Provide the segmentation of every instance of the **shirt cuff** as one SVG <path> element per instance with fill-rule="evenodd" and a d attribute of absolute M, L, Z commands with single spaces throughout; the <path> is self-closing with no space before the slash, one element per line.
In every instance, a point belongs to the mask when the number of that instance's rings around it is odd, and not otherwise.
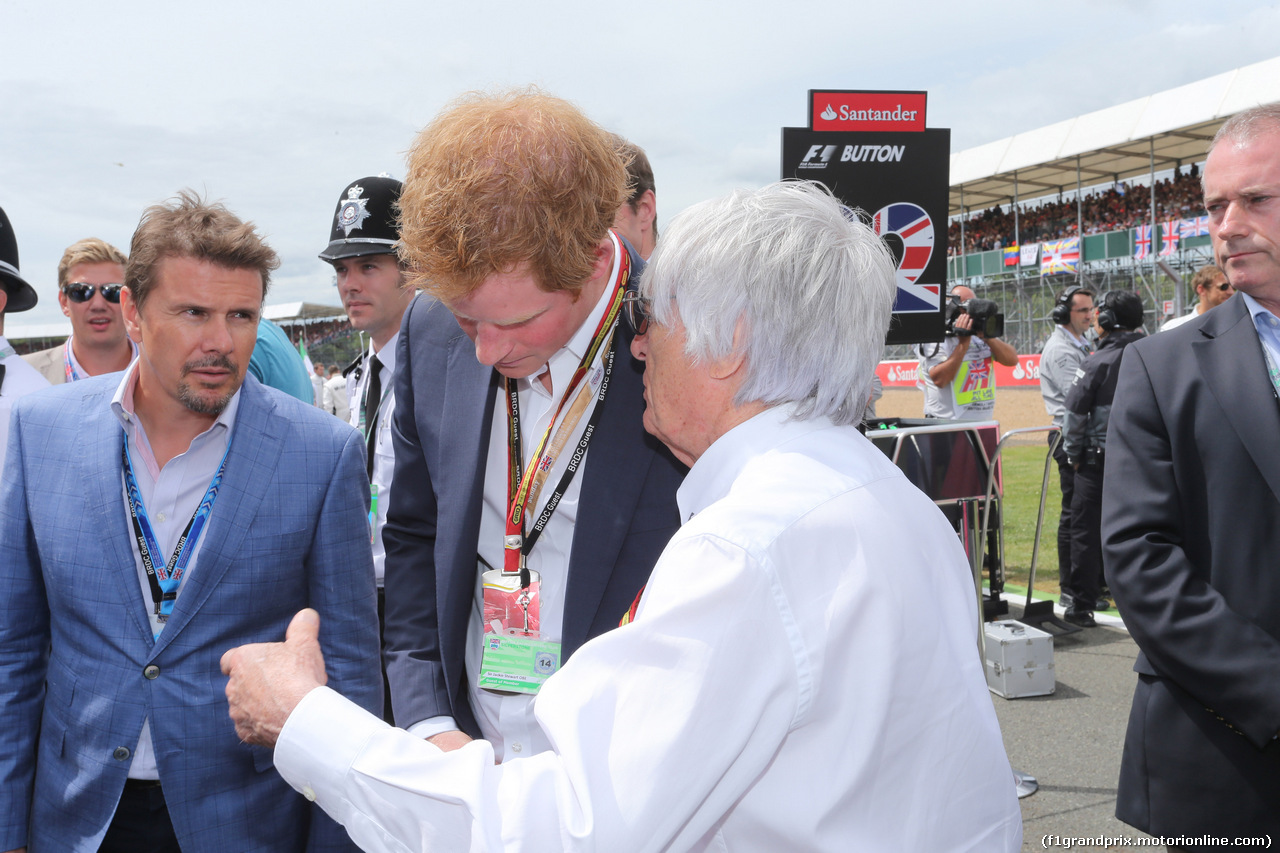
<path fill-rule="evenodd" d="M 280 775 L 309 801 L 315 801 L 318 792 L 339 790 L 351 766 L 373 736 L 389 727 L 384 721 L 361 708 L 328 687 L 317 687 L 308 693 L 289 716 L 278 738 L 274 753 L 274 764 Z"/>
<path fill-rule="evenodd" d="M 411 726 L 406 729 L 409 733 L 425 740 L 441 733 L 460 730 L 455 719 L 450 716 L 436 716 L 421 721 Z"/>

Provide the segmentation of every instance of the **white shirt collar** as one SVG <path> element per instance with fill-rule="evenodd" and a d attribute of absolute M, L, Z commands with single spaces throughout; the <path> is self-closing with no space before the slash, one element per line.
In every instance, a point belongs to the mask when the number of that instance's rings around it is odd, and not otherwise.
<path fill-rule="evenodd" d="M 145 437 L 145 431 L 135 413 L 134 396 L 140 360 L 136 357 L 127 367 L 110 403 L 113 412 L 124 428 L 127 434 L 134 436 L 135 431 Z M 234 424 L 242 388 L 237 390 L 222 411 L 208 429 L 193 439 L 192 445 L 217 430 L 230 431 Z M 147 463 L 149 467 L 154 465 L 154 459 L 151 455 L 149 438 L 146 442 Z M 141 443 L 135 435 L 135 444 Z"/>
<path fill-rule="evenodd" d="M 386 372 L 384 378 L 394 373 L 396 365 L 396 354 L 399 331 L 397 330 L 375 354 L 371 340 L 369 350 L 369 357 L 370 361 L 375 358 L 379 361 Z"/>
<path fill-rule="evenodd" d="M 715 440 L 696 461 L 676 493 L 682 524 L 713 503 L 725 496 L 747 462 L 761 453 L 813 431 L 830 428 L 835 424 L 826 416 L 798 420 L 793 417 L 794 403 L 772 407 L 737 425 Z"/>
<path fill-rule="evenodd" d="M 1080 347 L 1087 347 L 1088 345 L 1087 341 L 1084 337 L 1078 336 L 1067 326 L 1060 325 L 1059 328 Z"/>

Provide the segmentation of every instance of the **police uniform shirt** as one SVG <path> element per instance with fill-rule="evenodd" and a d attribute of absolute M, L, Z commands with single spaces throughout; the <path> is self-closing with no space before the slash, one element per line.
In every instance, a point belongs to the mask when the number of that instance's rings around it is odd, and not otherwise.
<path fill-rule="evenodd" d="M 16 399 L 28 393 L 50 387 L 48 380 L 22 358 L 16 354 L 4 336 L 0 334 L 0 365 L 4 368 L 3 375 L 0 379 L 0 471 L 3 470 L 8 438 L 11 410 Z"/>
<path fill-rule="evenodd" d="M 385 563 L 385 547 L 383 541 L 383 531 L 386 521 L 394 469 L 394 452 L 391 435 L 391 427 L 395 406 L 394 385 L 398 331 L 375 354 L 371 345 L 360 361 L 358 380 L 353 374 L 346 379 L 349 407 L 349 422 L 359 430 L 365 395 L 372 377 L 372 367 L 375 360 L 380 364 L 381 401 L 370 401 L 370 415 L 375 421 L 365 426 L 375 432 L 371 486 L 377 490 L 377 512 L 373 522 L 372 543 L 375 572 L 378 588 L 384 585 Z"/>

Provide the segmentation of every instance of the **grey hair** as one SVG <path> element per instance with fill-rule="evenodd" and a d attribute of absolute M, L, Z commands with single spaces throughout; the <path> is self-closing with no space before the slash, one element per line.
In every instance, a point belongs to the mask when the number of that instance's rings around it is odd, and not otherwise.
<path fill-rule="evenodd" d="M 673 218 L 643 274 L 640 286 L 656 322 L 670 327 L 677 318 L 686 330 L 685 354 L 700 364 L 733 354 L 735 331 L 741 322 L 740 346 L 745 356 L 745 376 L 734 401 L 737 406 L 756 401 L 768 405 L 795 404 L 795 416 L 801 420 L 826 416 L 843 425 L 861 420 L 889 325 L 895 293 L 895 265 L 887 248 L 873 232 L 818 183 L 787 181 L 697 204 Z"/>
<path fill-rule="evenodd" d="M 1215 135 L 1209 147 L 1210 153 L 1220 141 L 1230 141 L 1239 144 L 1246 144 L 1262 134 L 1280 131 L 1280 101 L 1250 108 L 1234 115 L 1221 126 Z"/>

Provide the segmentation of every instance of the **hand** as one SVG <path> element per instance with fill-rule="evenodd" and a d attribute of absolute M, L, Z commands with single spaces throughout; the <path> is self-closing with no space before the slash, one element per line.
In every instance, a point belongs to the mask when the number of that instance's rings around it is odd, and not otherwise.
<path fill-rule="evenodd" d="M 251 644 L 231 649 L 221 659 L 221 671 L 230 677 L 226 689 L 230 714 L 239 737 L 247 743 L 273 747 L 288 717 L 306 694 L 327 682 L 322 653 L 318 642 L 319 614 L 309 607 L 296 614 L 288 627 L 284 643 Z"/>
<path fill-rule="evenodd" d="M 460 748 L 470 742 L 472 738 L 463 732 L 456 730 L 438 733 L 425 739 L 444 752 L 450 752 Z"/>

